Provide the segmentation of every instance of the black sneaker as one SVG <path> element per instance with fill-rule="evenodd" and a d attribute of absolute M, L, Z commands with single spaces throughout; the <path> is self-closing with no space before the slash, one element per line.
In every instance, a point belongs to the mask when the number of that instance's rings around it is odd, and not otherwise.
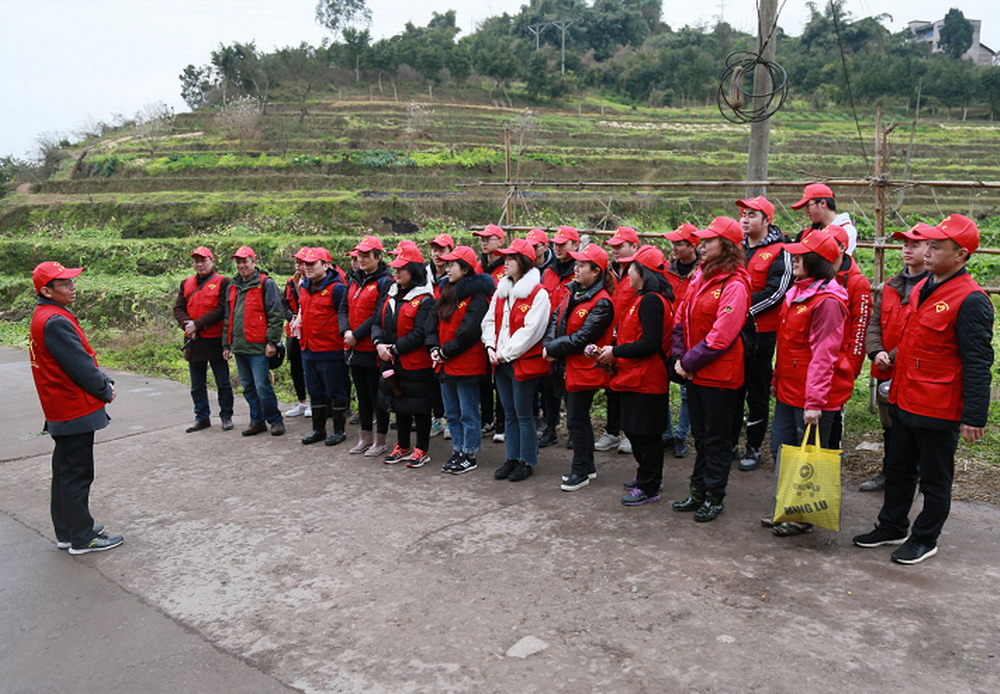
<path fill-rule="evenodd" d="M 683 458 L 687 456 L 689 452 L 688 448 L 683 440 L 678 440 L 674 442 L 673 451 L 673 456 L 678 459 Z"/>
<path fill-rule="evenodd" d="M 528 465 L 525 461 L 518 461 L 517 465 L 507 478 L 511 482 L 518 482 L 524 480 L 533 475 L 533 466 Z"/>
<path fill-rule="evenodd" d="M 103 534 L 99 534 L 83 547 L 69 547 L 68 552 L 72 555 L 80 555 L 88 553 L 110 550 L 122 544 L 124 540 L 123 536 L 119 535 L 109 537 Z"/>
<path fill-rule="evenodd" d="M 700 523 L 713 521 L 719 516 L 724 509 L 723 500 L 712 493 L 707 493 L 703 503 L 694 513 L 694 520 Z"/>
<path fill-rule="evenodd" d="M 589 472 L 586 476 L 589 480 L 593 480 L 597 478 L 597 474 L 596 470 Z M 562 475 L 561 479 L 562 483 L 568 481 L 573 474 Z"/>
<path fill-rule="evenodd" d="M 901 564 L 910 565 L 919 563 L 933 556 L 937 553 L 937 546 L 929 546 L 915 539 L 909 539 L 898 549 L 893 552 L 891 556 L 891 561 Z"/>
<path fill-rule="evenodd" d="M 452 474 L 458 475 L 473 471 L 478 468 L 476 457 L 465 454 L 463 454 L 457 463 L 453 467 L 451 471 Z"/>
<path fill-rule="evenodd" d="M 518 465 L 519 461 L 515 459 L 511 459 L 504 462 L 503 465 L 496 469 L 494 473 L 494 478 L 497 480 L 501 480 L 508 479 L 511 474 Z"/>
<path fill-rule="evenodd" d="M 909 537 L 905 534 L 901 536 L 882 529 L 877 525 L 872 531 L 864 534 L 858 535 L 853 538 L 854 545 L 864 548 L 871 548 L 888 545 L 903 545 Z"/>
<path fill-rule="evenodd" d="M 462 456 L 461 451 L 453 451 L 453 452 L 449 459 L 443 464 L 441 469 L 443 473 L 454 473 L 453 467 L 461 460 Z"/>
<path fill-rule="evenodd" d="M 558 443 L 558 437 L 553 429 L 546 428 L 545 430 L 539 438 L 538 443 L 539 448 L 544 448 L 552 445 Z"/>
<path fill-rule="evenodd" d="M 483 425 L 481 431 L 481 432 L 484 437 L 490 434 L 494 431 L 494 424 L 491 422 Z"/>
<path fill-rule="evenodd" d="M 560 489 L 567 492 L 574 491 L 586 486 L 590 483 L 590 478 L 586 475 L 572 474 L 566 479 L 564 479 L 560 486 Z"/>
<path fill-rule="evenodd" d="M 347 436 L 345 431 L 335 431 L 323 441 L 326 446 L 331 446 L 338 445 L 346 440 Z"/>
<path fill-rule="evenodd" d="M 621 500 L 622 504 L 630 507 L 637 506 L 652 502 L 658 501 L 661 497 L 659 493 L 650 496 L 638 488 L 632 488 Z"/>
<path fill-rule="evenodd" d="M 880 472 L 880 473 L 870 480 L 862 483 L 859 487 L 859 491 L 864 492 L 870 492 L 883 491 L 885 486 L 885 474 Z"/>
<path fill-rule="evenodd" d="M 751 471 L 755 470 L 760 466 L 761 458 L 761 454 L 759 450 L 748 446 L 740 459 L 738 467 L 740 471 Z"/>
<path fill-rule="evenodd" d="M 71 542 L 67 541 L 57 541 L 56 546 L 59 549 L 64 550 L 68 550 L 72 546 Z M 99 535 L 102 534 L 105 526 L 101 524 L 97 524 L 93 526 L 93 532 Z"/>
<path fill-rule="evenodd" d="M 700 491 L 692 487 L 689 495 L 686 499 L 672 503 L 672 510 L 679 512 L 693 512 L 699 510 L 705 502 L 705 495 L 703 491 Z"/>

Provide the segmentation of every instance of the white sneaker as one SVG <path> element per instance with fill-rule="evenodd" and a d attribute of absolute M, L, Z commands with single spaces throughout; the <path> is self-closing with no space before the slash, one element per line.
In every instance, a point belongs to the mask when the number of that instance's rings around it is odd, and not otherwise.
<path fill-rule="evenodd" d="M 307 413 L 307 410 L 311 409 L 307 403 L 299 402 L 293 407 L 285 412 L 284 416 L 288 417 L 311 416 L 311 411 Z"/>
<path fill-rule="evenodd" d="M 306 418 L 311 418 L 312 416 L 312 412 L 311 403 L 307 403 L 303 415 Z"/>
<path fill-rule="evenodd" d="M 445 426 L 446 420 L 442 417 L 440 418 L 433 418 L 432 421 L 430 431 L 429 433 L 430 437 L 433 437 L 443 433 L 447 427 Z"/>
<path fill-rule="evenodd" d="M 622 435 L 618 447 L 617 452 L 620 454 L 629 454 L 629 456 L 633 452 L 631 443 L 626 436 Z"/>
<path fill-rule="evenodd" d="M 494 433 L 492 439 L 494 443 L 505 443 L 505 433 Z"/>
<path fill-rule="evenodd" d="M 443 438 L 446 440 L 451 440 L 452 436 L 449 425 L 447 427 L 447 420 L 445 420 L 445 425 L 443 429 Z"/>
<path fill-rule="evenodd" d="M 594 442 L 594 450 L 603 452 L 619 446 L 622 437 L 611 435 L 605 430 L 600 437 Z"/>

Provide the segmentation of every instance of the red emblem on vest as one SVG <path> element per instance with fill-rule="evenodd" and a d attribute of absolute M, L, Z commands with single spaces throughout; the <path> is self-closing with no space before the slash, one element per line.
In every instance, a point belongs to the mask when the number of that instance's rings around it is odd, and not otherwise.
<path fill-rule="evenodd" d="M 939 313 L 947 311 L 950 309 L 948 303 L 942 301 L 935 304 L 935 312 Z"/>

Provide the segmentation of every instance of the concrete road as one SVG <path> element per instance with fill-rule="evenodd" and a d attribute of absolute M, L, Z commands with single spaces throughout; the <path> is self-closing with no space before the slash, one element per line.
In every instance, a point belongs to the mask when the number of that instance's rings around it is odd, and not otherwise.
<path fill-rule="evenodd" d="M 705 526 L 670 510 L 668 501 L 682 496 L 691 461 L 667 459 L 664 501 L 631 510 L 620 505 L 621 485 L 635 470 L 627 457 L 598 453 L 599 479 L 576 493 L 559 492 L 559 476 L 569 468 L 566 448 L 545 449 L 538 474 L 523 483 L 496 482 L 490 473 L 503 459 L 502 446 L 485 442 L 479 470 L 459 478 L 440 474 L 447 442 L 434 439 L 431 465 L 416 471 L 346 454 L 347 447 L 300 446 L 307 422 L 291 420 L 287 437 L 239 437 L 246 407 L 238 401 L 236 432 L 183 433 L 192 416 L 185 385 L 120 372 L 112 425 L 99 434 L 92 509 L 99 522 L 127 537 L 123 548 L 75 558 L 55 548 L 47 509 L 50 439 L 34 435 L 42 422 L 24 353 L 0 348 L 0 373 L 9 404 L 0 460 L 0 596 L 5 607 L 0 626 L 0 692 L 152 692 L 790 692 L 813 691 L 997 692 L 1000 677 L 999 511 L 991 507 L 956 503 L 937 556 L 914 568 L 891 564 L 890 549 L 857 550 L 850 537 L 870 527 L 881 499 L 845 489 L 844 529 L 779 540 L 757 524 L 767 511 L 773 482 L 769 470 L 733 474 L 725 513 Z"/>

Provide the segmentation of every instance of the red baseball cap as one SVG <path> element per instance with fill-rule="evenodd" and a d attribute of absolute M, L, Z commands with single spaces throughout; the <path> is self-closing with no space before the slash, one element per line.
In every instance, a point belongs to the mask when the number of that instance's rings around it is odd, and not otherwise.
<path fill-rule="evenodd" d="M 737 200 L 735 204 L 741 208 L 756 210 L 761 212 L 770 220 L 774 220 L 774 205 L 763 196 L 756 196 L 756 197 L 744 200 Z"/>
<path fill-rule="evenodd" d="M 478 263 L 478 258 L 476 253 L 470 246 L 459 245 L 450 252 L 439 256 L 439 260 L 448 261 L 453 261 L 460 260 L 466 263 L 475 270 Z"/>
<path fill-rule="evenodd" d="M 673 242 L 684 241 L 697 245 L 698 241 L 696 234 L 697 228 L 694 224 L 688 223 L 682 223 L 675 231 L 662 233 L 663 237 Z"/>
<path fill-rule="evenodd" d="M 574 251 L 570 251 L 570 256 L 576 260 L 581 261 L 589 261 L 595 263 L 602 271 L 607 270 L 608 262 L 608 253 L 596 243 L 589 243 L 585 248 L 578 252 Z"/>
<path fill-rule="evenodd" d="M 50 261 L 39 263 L 35 268 L 32 273 L 33 282 L 37 293 L 46 285 L 50 282 L 56 279 L 68 279 L 75 278 L 83 272 L 85 268 L 66 268 L 61 263 Z"/>
<path fill-rule="evenodd" d="M 625 226 L 618 226 L 616 232 L 610 239 L 606 241 L 607 245 L 616 246 L 627 242 L 638 246 L 640 243 L 637 231 L 634 228 Z"/>
<path fill-rule="evenodd" d="M 314 247 L 310 249 L 310 254 L 308 258 L 304 258 L 305 262 L 313 262 L 317 260 L 328 263 L 332 262 L 332 256 L 328 249 L 324 247 Z"/>
<path fill-rule="evenodd" d="M 533 262 L 536 256 L 535 248 L 527 239 L 514 238 L 508 248 L 499 249 L 497 252 L 504 255 L 508 255 L 521 254 Z"/>
<path fill-rule="evenodd" d="M 525 238 L 531 243 L 536 246 L 539 245 L 549 245 L 550 240 L 545 231 L 539 228 L 533 228 L 527 233 Z"/>
<path fill-rule="evenodd" d="M 389 266 L 395 268 L 401 268 L 410 263 L 414 262 L 423 264 L 425 261 L 422 253 L 417 245 L 412 243 L 401 244 L 400 252 L 395 259 L 388 263 Z"/>
<path fill-rule="evenodd" d="M 831 224 L 823 229 L 829 234 L 841 245 L 845 247 L 849 246 L 849 236 L 847 231 L 842 226 Z"/>
<path fill-rule="evenodd" d="M 929 239 L 923 232 L 927 229 L 931 229 L 931 226 L 922 222 L 918 222 L 907 231 L 897 231 L 892 234 L 892 238 L 897 240 L 908 239 L 916 241 L 925 241 Z"/>
<path fill-rule="evenodd" d="M 353 258 L 357 258 L 359 254 L 358 250 L 354 249 L 348 251 L 348 255 Z"/>
<path fill-rule="evenodd" d="M 198 256 L 206 258 L 214 259 L 214 255 L 210 249 L 204 246 L 199 246 L 194 249 L 191 253 L 191 257 L 195 257 Z"/>
<path fill-rule="evenodd" d="M 717 217 L 704 229 L 693 232 L 695 236 L 702 239 L 708 239 L 716 237 L 722 237 L 736 244 L 742 243 L 744 237 L 742 226 L 734 219 L 727 217 Z"/>
<path fill-rule="evenodd" d="M 817 183 L 805 185 L 802 198 L 797 202 L 791 205 L 792 209 L 799 209 L 807 204 L 811 200 L 819 198 L 833 198 L 835 197 L 831 188 L 825 184 Z"/>
<path fill-rule="evenodd" d="M 297 259 L 301 261 L 305 261 L 305 256 L 309 254 L 312 249 L 309 247 L 302 247 L 296 253 L 292 255 L 292 258 Z"/>
<path fill-rule="evenodd" d="M 959 214 L 951 214 L 937 225 L 920 231 L 924 237 L 930 239 L 949 239 L 966 249 L 971 255 L 980 247 L 980 236 L 978 228 L 974 221 L 969 218 Z"/>
<path fill-rule="evenodd" d="M 556 234 L 552 239 L 552 243 L 559 244 L 566 243 L 570 241 L 580 242 L 580 238 L 578 230 L 573 226 L 565 226 L 560 226 Z"/>
<path fill-rule="evenodd" d="M 368 252 L 375 250 L 384 251 L 384 247 L 381 241 L 377 237 L 368 235 L 370 236 L 364 236 L 362 240 L 355 246 L 355 250 L 362 252 Z"/>
<path fill-rule="evenodd" d="M 800 242 L 783 244 L 785 250 L 794 255 L 802 255 L 813 251 L 830 262 L 835 262 L 840 252 L 835 239 L 825 230 L 812 230 L 805 235 Z"/>
<path fill-rule="evenodd" d="M 480 237 L 485 237 L 494 236 L 498 237 L 501 241 L 505 241 L 505 233 L 503 229 L 495 224 L 490 224 L 480 231 L 473 232 L 473 235 Z"/>
<path fill-rule="evenodd" d="M 663 253 L 659 248 L 649 245 L 642 245 L 634 255 L 620 260 L 619 263 L 626 263 L 635 262 L 651 270 L 662 273 L 666 267 L 666 259 Z"/>
<path fill-rule="evenodd" d="M 404 239 L 397 244 L 396 248 L 391 251 L 391 254 L 398 255 L 402 252 L 404 248 L 418 248 L 417 244 L 413 241 Z"/>
<path fill-rule="evenodd" d="M 455 242 L 452 236 L 446 233 L 442 233 L 435 236 L 431 241 L 431 245 L 436 245 L 443 248 L 455 248 Z"/>
<path fill-rule="evenodd" d="M 240 247 L 231 257 L 234 258 L 252 258 L 256 259 L 257 256 L 254 250 L 250 247 L 245 245 Z"/>

